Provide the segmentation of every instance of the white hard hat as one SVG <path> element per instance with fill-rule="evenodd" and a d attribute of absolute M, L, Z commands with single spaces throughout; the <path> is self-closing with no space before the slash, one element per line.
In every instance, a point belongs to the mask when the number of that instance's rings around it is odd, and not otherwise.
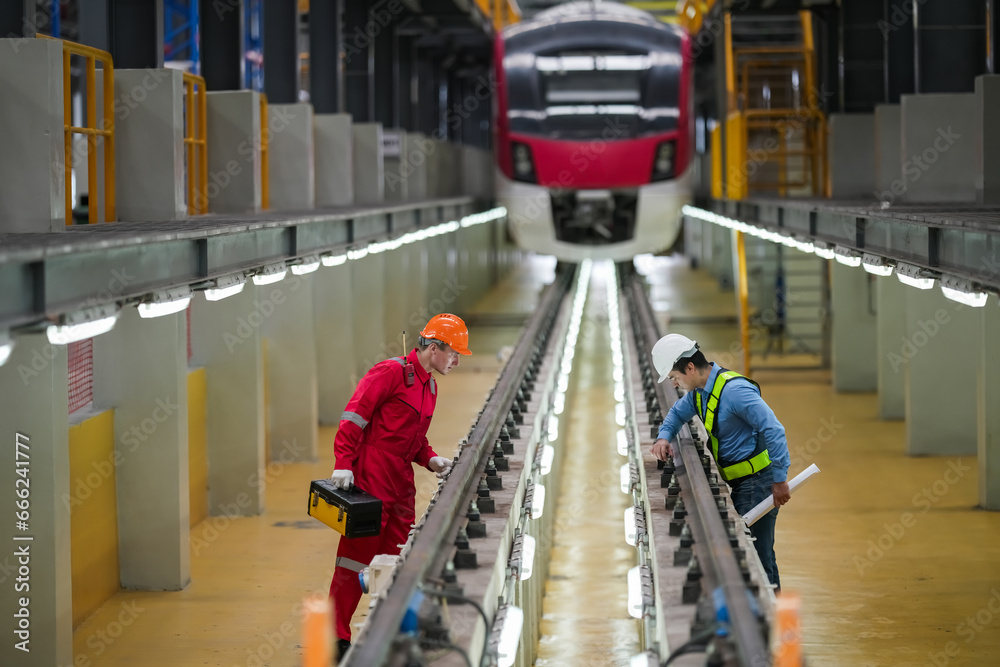
<path fill-rule="evenodd" d="M 683 358 L 693 356 L 699 349 L 697 342 L 680 334 L 667 334 L 656 342 L 651 351 L 652 360 L 655 368 L 659 374 L 658 382 L 662 382 L 667 376 L 677 361 Z"/>

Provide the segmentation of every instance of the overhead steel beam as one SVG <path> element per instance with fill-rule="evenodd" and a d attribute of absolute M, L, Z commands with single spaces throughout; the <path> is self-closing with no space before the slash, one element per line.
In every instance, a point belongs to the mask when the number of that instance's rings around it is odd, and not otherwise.
<path fill-rule="evenodd" d="M 934 207 L 904 206 L 884 210 L 876 205 L 822 204 L 814 202 L 760 198 L 738 201 L 703 200 L 699 205 L 720 215 L 805 241 L 841 247 L 861 254 L 868 253 L 966 281 L 1000 294 L 1000 214 L 996 210 L 955 205 Z"/>
<path fill-rule="evenodd" d="M 364 207 L 334 212 L 315 212 L 311 214 L 265 215 L 235 220 L 217 218 L 157 225 L 121 222 L 107 225 L 74 226 L 59 234 L 0 234 L 0 331 L 18 327 L 34 327 L 61 315 L 87 308 L 138 299 L 152 292 L 208 281 L 243 271 L 253 271 L 267 265 L 326 252 L 342 252 L 351 246 L 398 235 L 406 230 L 451 221 L 472 212 L 473 198 L 464 197 L 373 208 Z"/>

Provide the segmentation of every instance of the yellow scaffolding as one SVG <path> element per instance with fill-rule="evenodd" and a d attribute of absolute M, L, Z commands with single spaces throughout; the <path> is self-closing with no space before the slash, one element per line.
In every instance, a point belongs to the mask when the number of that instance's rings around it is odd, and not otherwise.
<path fill-rule="evenodd" d="M 183 73 L 183 79 L 185 90 L 185 126 L 184 141 L 187 157 L 186 163 L 187 177 L 187 192 L 188 214 L 193 215 L 208 213 L 207 182 L 208 173 L 207 166 L 207 90 L 204 78 L 193 74 Z"/>
<path fill-rule="evenodd" d="M 66 226 L 72 225 L 72 173 L 73 163 L 72 138 L 75 133 L 87 136 L 88 186 L 91 193 L 96 193 L 97 183 L 97 138 L 102 137 L 104 141 L 104 189 L 103 198 L 105 213 L 103 223 L 116 220 L 115 191 L 114 92 L 114 69 L 111 55 L 105 51 L 66 40 L 56 40 L 62 43 L 63 57 L 64 124 L 65 140 L 65 206 Z M 87 111 L 84 127 L 72 126 L 71 60 L 74 55 L 84 58 Z M 102 63 L 103 73 L 102 108 L 103 116 L 101 124 L 97 123 L 96 65 L 98 61 Z M 88 214 L 90 224 L 99 222 L 95 197 L 91 196 Z M 48 36 L 39 34 L 38 38 L 55 39 Z"/>
<path fill-rule="evenodd" d="M 801 31 L 801 44 L 733 47 L 732 14 L 725 14 L 726 66 L 725 74 L 727 89 L 726 142 L 725 161 L 725 196 L 730 199 L 744 199 L 752 191 L 772 191 L 783 197 L 793 194 L 821 196 L 826 192 L 826 119 L 820 107 L 815 80 L 815 53 L 810 12 L 802 11 L 797 16 Z M 770 83 L 787 80 L 791 84 L 787 90 L 771 90 Z M 802 145 L 789 147 L 790 142 Z"/>

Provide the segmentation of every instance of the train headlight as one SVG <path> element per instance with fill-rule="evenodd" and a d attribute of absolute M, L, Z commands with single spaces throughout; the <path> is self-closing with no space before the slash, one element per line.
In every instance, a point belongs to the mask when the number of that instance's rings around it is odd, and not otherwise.
<path fill-rule="evenodd" d="M 667 141 L 659 144 L 656 150 L 651 178 L 654 181 L 670 179 L 674 177 L 674 171 L 676 152 L 676 145 L 674 141 Z"/>
<path fill-rule="evenodd" d="M 517 142 L 512 142 L 511 146 L 514 175 L 514 180 L 528 182 L 537 182 L 531 150 L 529 146 L 525 144 Z"/>

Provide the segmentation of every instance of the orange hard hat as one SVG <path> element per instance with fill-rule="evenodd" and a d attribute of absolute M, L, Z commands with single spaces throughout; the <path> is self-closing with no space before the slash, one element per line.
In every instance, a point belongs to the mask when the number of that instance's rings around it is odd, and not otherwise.
<path fill-rule="evenodd" d="M 437 340 L 443 342 L 462 355 L 471 355 L 468 345 L 469 336 L 467 327 L 463 320 L 454 314 L 444 313 L 433 316 L 420 333 L 423 338 Z"/>

